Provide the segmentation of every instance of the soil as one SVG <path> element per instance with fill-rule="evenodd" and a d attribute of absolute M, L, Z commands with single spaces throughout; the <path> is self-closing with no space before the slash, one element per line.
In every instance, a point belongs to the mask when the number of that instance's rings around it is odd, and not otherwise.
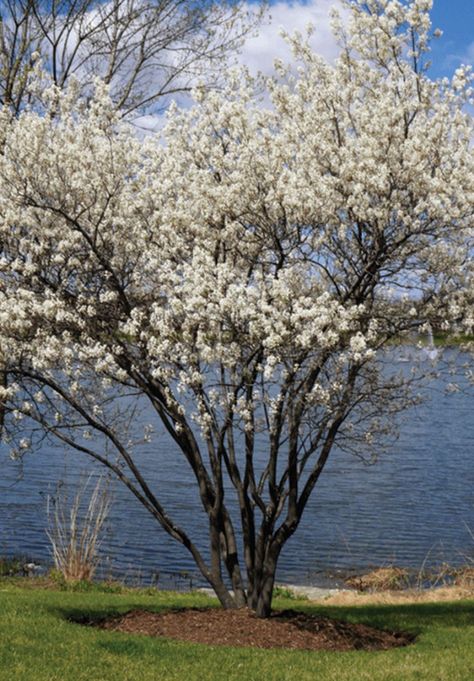
<path fill-rule="evenodd" d="M 275 611 L 269 619 L 258 619 L 250 610 L 224 610 L 216 608 L 197 608 L 193 609 L 180 609 L 158 612 L 134 610 L 123 615 L 98 622 L 89 620 L 81 622 L 109 630 L 163 637 L 196 643 L 261 648 L 274 648 L 345 651 L 356 650 L 383 650 L 408 645 L 416 639 L 413 634 L 380 630 L 361 624 L 355 624 L 293 610 Z"/>

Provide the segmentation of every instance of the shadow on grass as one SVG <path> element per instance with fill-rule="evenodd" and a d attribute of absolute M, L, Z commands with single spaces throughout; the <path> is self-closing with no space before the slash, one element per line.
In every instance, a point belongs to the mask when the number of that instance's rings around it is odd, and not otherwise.
<path fill-rule="evenodd" d="M 352 623 L 362 623 L 381 630 L 404 631 L 418 636 L 428 629 L 437 628 L 461 628 L 474 626 L 474 601 L 449 602 L 402 605 L 372 605 L 352 607 L 328 606 L 292 602 L 292 608 L 309 614 L 326 616 L 338 620 L 345 620 Z M 180 609 L 168 604 L 150 606 L 142 603 L 129 602 L 122 605 L 116 605 L 109 607 L 97 607 L 71 608 L 57 607 L 49 609 L 54 615 L 73 624 L 93 627 L 104 620 L 119 617 L 132 610 L 155 612 Z"/>
<path fill-rule="evenodd" d="M 95 626 L 106 620 L 118 618 L 133 610 L 138 610 L 150 612 L 159 612 L 166 610 L 175 609 L 167 605 L 165 606 L 154 605 L 152 606 L 141 603 L 128 603 L 123 605 L 116 605 L 108 607 L 94 607 L 89 606 L 81 608 L 75 607 L 71 608 L 57 607 L 48 608 L 49 612 L 55 616 L 72 624 L 77 624 L 83 626 Z"/>
<path fill-rule="evenodd" d="M 458 602 L 450 602 L 386 605 L 342 606 L 307 606 L 303 604 L 299 607 L 307 612 L 317 613 L 338 619 L 343 619 L 353 622 L 357 622 L 380 628 L 388 628 L 401 629 L 419 633 L 424 629 L 432 626 L 462 628 L 468 626 L 474 626 L 474 601 L 460 601 Z"/>

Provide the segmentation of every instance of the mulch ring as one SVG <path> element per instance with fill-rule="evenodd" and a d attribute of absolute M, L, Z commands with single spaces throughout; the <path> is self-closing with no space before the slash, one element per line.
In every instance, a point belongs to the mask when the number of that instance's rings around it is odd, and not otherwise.
<path fill-rule="evenodd" d="M 413 634 L 401 632 L 383 631 L 361 624 L 355 624 L 293 610 L 275 611 L 269 619 L 259 619 L 248 609 L 226 610 L 215 608 L 195 608 L 191 609 L 179 609 L 157 612 L 134 610 L 120 616 L 98 621 L 82 619 L 81 623 L 96 626 L 102 629 L 162 637 L 202 644 L 270 648 L 347 651 L 354 650 L 382 650 L 409 645 L 416 639 Z"/>

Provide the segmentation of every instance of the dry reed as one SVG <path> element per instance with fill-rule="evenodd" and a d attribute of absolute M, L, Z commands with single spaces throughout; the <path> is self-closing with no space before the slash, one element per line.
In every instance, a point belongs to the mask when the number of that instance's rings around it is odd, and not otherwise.
<path fill-rule="evenodd" d="M 98 553 L 101 542 L 101 534 L 110 509 L 110 499 L 107 487 L 102 477 L 98 479 L 84 512 L 80 513 L 85 505 L 84 500 L 91 480 L 90 476 L 79 488 L 71 504 L 68 503 L 67 494 L 60 492 L 54 500 L 53 511 L 48 503 L 48 527 L 47 534 L 50 540 L 55 567 L 62 575 L 66 581 L 91 580 L 97 567 L 99 559 Z"/>

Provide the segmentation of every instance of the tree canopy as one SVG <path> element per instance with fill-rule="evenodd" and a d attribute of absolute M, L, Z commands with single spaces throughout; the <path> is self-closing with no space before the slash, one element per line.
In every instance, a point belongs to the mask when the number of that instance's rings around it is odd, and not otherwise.
<path fill-rule="evenodd" d="M 1 395 L 5 413 L 5 437 L 17 457 L 40 444 L 46 434 L 106 465 L 136 496 L 163 528 L 187 549 L 225 607 L 250 606 L 261 616 L 269 615 L 278 556 L 296 529 L 327 461 L 337 446 L 366 457 L 377 453 L 381 438 L 393 426 L 393 416 L 417 399 L 412 385 L 425 368 L 404 373 L 389 359 L 393 340 L 437 317 L 459 320 L 463 279 L 469 270 L 474 197 L 470 71 L 460 67 L 451 80 L 431 81 L 424 63 L 430 40 L 429 0 L 344 0 L 347 16 L 333 19 L 341 54 L 330 64 L 311 50 L 304 35 L 290 37 L 295 62 L 278 66 L 277 77 L 265 80 L 266 104 L 255 95 L 262 89 L 243 72 L 229 71 L 224 92 L 197 88 L 191 110 L 171 109 L 163 136 L 139 141 L 119 118 L 106 85 L 97 81 L 91 101 L 82 101 L 74 84 L 64 92 L 52 87 L 41 96 L 48 115 L 28 110 L 15 117 L 5 108 L 1 116 L 0 201 L 0 347 L 5 375 Z M 140 444 L 153 437 L 154 422 L 163 424 L 194 473 L 201 503 L 209 521 L 209 549 L 197 546 L 143 477 L 140 467 Z M 137 420 L 135 407 L 146 403 L 153 412 L 149 425 Z M 229 485 L 234 490 L 240 512 L 231 513 Z"/>
<path fill-rule="evenodd" d="M 256 26 L 262 15 L 258 5 L 252 13 L 238 0 L 211 1 L 173 0 L 74 0 L 0 0 L 0 103 L 18 113 L 27 104 L 38 103 L 30 84 L 38 75 L 35 65 L 41 60 L 46 80 L 62 89 L 72 80 L 76 81 L 84 98 L 90 96 L 95 78 L 100 77 L 109 87 L 110 98 L 123 116 L 131 116 L 149 109 L 163 109 L 169 103 L 169 99 L 187 93 L 199 79 L 209 86 L 216 86 L 229 62 L 246 37 Z"/>

